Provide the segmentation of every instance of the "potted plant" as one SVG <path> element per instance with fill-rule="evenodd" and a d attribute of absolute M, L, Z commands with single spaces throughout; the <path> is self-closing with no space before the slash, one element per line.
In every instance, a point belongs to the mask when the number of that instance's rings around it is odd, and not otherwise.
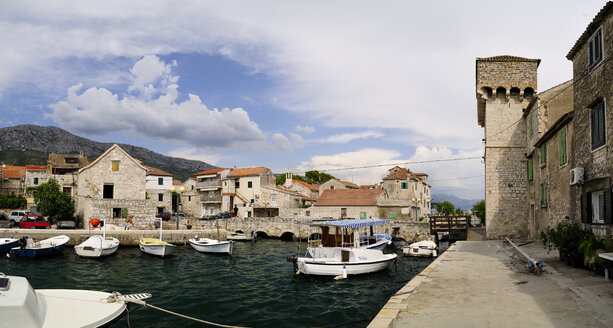
<path fill-rule="evenodd" d="M 541 232 L 540 239 L 549 251 L 556 247 L 559 251 L 561 261 L 565 261 L 567 264 L 575 267 L 579 267 L 583 266 L 584 258 L 583 253 L 578 249 L 582 242 L 589 238 L 590 233 L 582 228 L 580 224 L 571 219 L 568 216 L 554 228 L 549 227 L 544 231 Z"/>

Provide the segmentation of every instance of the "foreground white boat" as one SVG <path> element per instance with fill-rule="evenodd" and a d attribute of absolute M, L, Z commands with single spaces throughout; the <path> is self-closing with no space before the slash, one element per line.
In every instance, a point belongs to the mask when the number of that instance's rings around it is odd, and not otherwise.
<path fill-rule="evenodd" d="M 233 244 L 232 241 L 219 241 L 214 239 L 204 238 L 198 238 L 196 235 L 196 238 L 188 240 L 189 244 L 196 250 L 200 252 L 207 253 L 230 254 L 232 253 Z"/>
<path fill-rule="evenodd" d="M 77 255 L 84 257 L 88 257 L 92 258 L 106 256 L 110 255 L 116 252 L 118 248 L 120 243 L 117 238 L 100 236 L 101 235 L 94 235 L 89 237 L 86 241 L 74 247 Z"/>
<path fill-rule="evenodd" d="M 240 230 L 237 230 L 234 232 L 227 233 L 227 240 L 238 241 L 251 241 L 255 240 L 255 233 L 256 232 L 252 231 L 249 233 L 244 232 Z"/>
<path fill-rule="evenodd" d="M 311 256 L 314 257 L 312 250 L 317 248 L 326 247 L 346 247 L 368 249 L 376 249 L 381 250 L 392 243 L 392 239 L 390 235 L 385 233 L 375 234 L 374 227 L 381 226 L 389 226 L 390 220 L 368 218 L 370 219 L 329 220 L 327 221 L 317 221 L 310 224 L 311 228 L 319 228 L 320 232 L 310 234 L 308 242 L 308 250 Z"/>
<path fill-rule="evenodd" d="M 296 272 L 309 275 L 339 276 L 343 275 L 343 268 L 345 268 L 346 275 L 356 275 L 377 272 L 386 269 L 397 258 L 397 254 L 385 254 L 380 250 L 355 248 L 335 247 L 330 248 L 326 247 L 314 249 L 314 257 L 297 257 L 294 262 Z"/>
<path fill-rule="evenodd" d="M 159 239 L 151 238 L 141 238 L 139 241 L 139 246 L 141 251 L 149 254 L 158 256 L 163 257 L 170 255 L 175 250 L 176 246 L 162 240 L 162 227 L 163 223 L 161 218 L 155 218 L 154 221 L 159 221 L 160 236 Z"/>
<path fill-rule="evenodd" d="M 422 241 L 420 242 L 412 243 L 411 245 L 403 247 L 403 253 L 405 256 L 424 257 L 437 257 L 437 249 L 438 247 L 436 243 L 432 241 Z"/>
<path fill-rule="evenodd" d="M 25 277 L 0 275 L 0 290 L 2 290 L 2 297 L 0 297 L 0 315 L 3 327 L 20 327 L 24 328 L 37 327 L 106 327 L 122 318 L 128 311 L 128 305 L 122 301 L 109 302 L 107 298 L 113 294 L 97 291 L 58 289 L 44 289 L 34 290 Z M 147 293 L 145 297 L 151 297 Z"/>

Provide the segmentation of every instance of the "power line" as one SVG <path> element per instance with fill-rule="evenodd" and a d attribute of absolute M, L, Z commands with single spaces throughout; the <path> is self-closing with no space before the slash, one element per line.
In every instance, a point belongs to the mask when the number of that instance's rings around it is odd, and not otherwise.
<path fill-rule="evenodd" d="M 373 165 L 362 166 L 348 167 L 335 168 L 323 169 L 317 170 L 320 172 L 329 172 L 338 171 L 353 170 L 371 168 L 391 166 L 395 166 L 417 164 L 430 163 L 447 162 L 469 160 L 480 159 L 484 158 L 481 156 L 474 157 L 453 158 L 443 159 L 428 160 L 418 161 L 411 161 L 407 162 L 393 163 Z M 304 174 L 308 171 L 300 171 L 293 174 Z"/>
<path fill-rule="evenodd" d="M 462 180 L 476 178 L 481 178 L 485 176 L 483 175 L 480 175 L 476 176 L 471 176 L 455 178 L 436 179 L 429 180 L 429 182 L 438 182 L 443 181 L 458 180 Z"/>

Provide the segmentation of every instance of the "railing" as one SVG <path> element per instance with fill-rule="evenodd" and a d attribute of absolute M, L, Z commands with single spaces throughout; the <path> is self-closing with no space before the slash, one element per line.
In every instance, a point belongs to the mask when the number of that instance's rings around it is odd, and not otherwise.
<path fill-rule="evenodd" d="M 216 193 L 214 195 L 210 195 L 207 193 L 205 194 L 200 196 L 200 198 L 199 198 L 201 202 L 221 202 L 222 200 L 222 198 L 220 194 Z"/>
<path fill-rule="evenodd" d="M 220 179 L 211 179 L 213 180 L 208 180 L 200 181 L 196 183 L 196 188 L 202 189 L 203 188 L 221 188 L 222 184 Z"/>
<path fill-rule="evenodd" d="M 466 239 L 466 235 L 469 227 L 469 222 L 470 220 L 468 216 L 429 216 L 430 230 L 431 234 L 443 233 L 447 233 L 449 237 L 455 240 L 462 239 Z"/>

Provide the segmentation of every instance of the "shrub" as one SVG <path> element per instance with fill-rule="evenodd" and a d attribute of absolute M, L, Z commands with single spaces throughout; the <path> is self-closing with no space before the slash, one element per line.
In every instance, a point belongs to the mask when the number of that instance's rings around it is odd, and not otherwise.
<path fill-rule="evenodd" d="M 575 266 L 582 266 L 583 262 L 583 253 L 579 250 L 579 246 L 586 240 L 588 239 L 591 233 L 583 229 L 580 224 L 568 217 L 567 217 L 554 228 L 548 227 L 546 230 L 541 232 L 540 238 L 544 245 L 549 251 L 554 247 L 559 250 L 561 260 L 565 260 L 569 264 Z"/>

